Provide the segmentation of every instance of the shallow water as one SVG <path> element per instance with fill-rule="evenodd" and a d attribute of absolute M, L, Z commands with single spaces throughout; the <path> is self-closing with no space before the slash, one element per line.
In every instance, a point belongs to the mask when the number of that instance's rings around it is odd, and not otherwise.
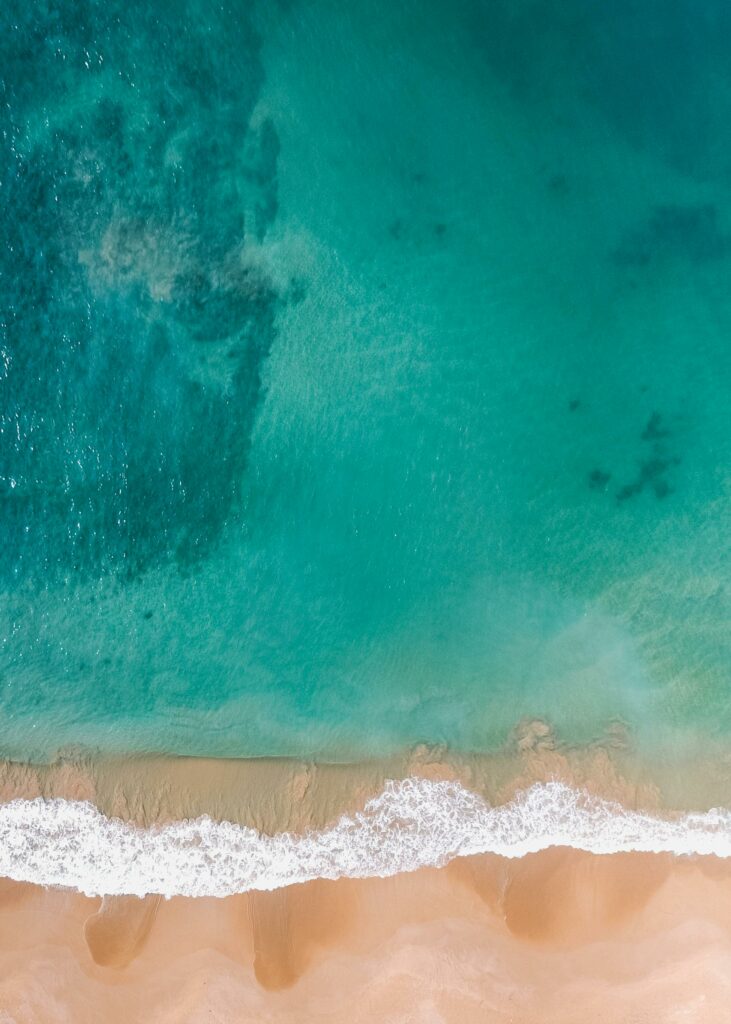
<path fill-rule="evenodd" d="M 239 3 L 127 3 L 9 3 L 0 13 L 0 75 L 3 90 L 0 417 L 0 754 L 44 758 L 68 744 L 195 754 L 365 756 L 423 740 L 466 749 L 492 749 L 522 715 L 547 718 L 567 741 L 586 743 L 620 718 L 645 746 L 727 737 L 731 729 L 729 617 L 731 415 L 729 137 L 731 94 L 725 47 L 731 16 L 721 2 L 634 3 L 508 2 Z"/>

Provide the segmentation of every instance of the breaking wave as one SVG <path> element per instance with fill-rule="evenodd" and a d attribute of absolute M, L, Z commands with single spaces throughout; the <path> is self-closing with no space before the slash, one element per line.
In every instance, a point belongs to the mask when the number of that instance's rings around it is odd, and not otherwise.
<path fill-rule="evenodd" d="M 392 782 L 360 812 L 342 816 L 332 827 L 318 832 L 262 834 L 251 828 L 204 817 L 144 829 L 104 815 L 90 803 L 57 799 L 16 800 L 0 806 L 0 875 L 21 881 L 74 888 L 88 895 L 150 894 L 220 897 L 253 889 L 268 890 L 316 878 L 384 876 L 444 864 L 456 856 L 491 852 L 510 858 L 558 845 L 601 854 L 635 851 L 731 856 L 731 810 L 718 810 L 664 817 L 633 811 L 557 782 L 533 785 L 507 804 L 493 807 L 458 783 L 411 778 Z"/>

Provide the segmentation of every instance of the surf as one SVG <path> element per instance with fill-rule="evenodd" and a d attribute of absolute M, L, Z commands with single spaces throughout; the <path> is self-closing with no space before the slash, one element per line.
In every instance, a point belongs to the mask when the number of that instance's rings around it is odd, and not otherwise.
<path fill-rule="evenodd" d="M 14 880 L 75 889 L 89 896 L 105 895 L 224 896 L 255 890 L 270 890 L 314 879 L 385 877 L 430 866 L 441 866 L 457 857 L 490 852 L 511 859 L 559 845 L 597 854 L 644 852 L 731 857 L 731 811 L 721 809 L 673 815 L 635 811 L 559 782 L 535 784 L 504 805 L 492 806 L 461 784 L 411 777 L 390 782 L 358 812 L 343 814 L 334 825 L 319 831 L 265 833 L 227 821 L 216 821 L 207 816 L 144 828 L 106 816 L 89 802 L 60 799 L 16 799 L 0 806 L 0 875 Z"/>

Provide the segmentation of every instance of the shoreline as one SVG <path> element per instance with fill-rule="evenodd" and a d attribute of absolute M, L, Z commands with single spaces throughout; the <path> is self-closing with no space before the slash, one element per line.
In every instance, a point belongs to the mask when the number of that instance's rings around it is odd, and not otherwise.
<path fill-rule="evenodd" d="M 665 814 L 699 812 L 731 806 L 731 746 L 710 745 L 701 750 L 641 752 L 620 724 L 589 745 L 575 746 L 560 741 L 548 723 L 535 719 L 518 722 L 505 746 L 490 753 L 469 753 L 425 743 L 384 758 L 354 761 L 320 761 L 283 757 L 221 758 L 155 754 L 110 754 L 81 747 L 63 750 L 50 763 L 32 763 L 0 758 L 0 806 L 15 800 L 54 799 L 88 802 L 106 816 L 144 828 L 203 817 L 252 828 L 265 835 L 326 829 L 343 815 L 361 811 L 367 802 L 382 793 L 387 782 L 409 779 L 457 783 L 493 806 L 505 805 L 536 784 L 557 782 L 634 811 Z"/>
<path fill-rule="evenodd" d="M 70 888 L 90 895 L 224 897 L 251 891 L 267 891 L 321 879 L 387 877 L 445 864 L 463 856 L 488 854 L 517 859 L 557 846 L 604 855 L 634 852 L 731 858 L 731 810 L 715 797 L 726 789 L 727 760 L 655 763 L 653 772 L 626 744 L 560 747 L 547 724 L 533 720 L 516 728 L 511 748 L 489 755 L 468 755 L 422 746 L 387 760 L 350 764 L 315 764 L 281 759 L 225 760 L 150 757 L 119 758 L 69 752 L 51 765 L 0 763 L 0 876 L 24 882 Z M 701 793 L 706 806 L 692 806 Z"/>
<path fill-rule="evenodd" d="M 493 807 L 459 783 L 410 777 L 400 781 L 387 781 L 383 791 L 357 812 L 342 815 L 335 824 L 324 829 L 266 835 L 248 826 L 202 817 L 142 828 L 104 815 L 90 803 L 53 798 L 18 799 L 0 805 L 0 878 L 72 890 L 91 896 L 227 897 L 255 891 L 270 891 L 319 880 L 383 878 L 445 865 L 461 857 L 487 854 L 513 860 L 561 847 L 595 855 L 638 853 L 705 856 L 731 861 L 731 810 L 669 815 L 635 811 L 558 782 L 536 783 L 507 803 Z"/>

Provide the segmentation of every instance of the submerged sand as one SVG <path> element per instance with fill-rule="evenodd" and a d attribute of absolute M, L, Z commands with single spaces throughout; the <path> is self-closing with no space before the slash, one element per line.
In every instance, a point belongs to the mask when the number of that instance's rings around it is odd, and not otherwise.
<path fill-rule="evenodd" d="M 87 898 L 74 893 L 6 882 L 0 886 L 0 1019 L 5 1024 L 97 1023 L 192 1024 L 205 1021 L 231 1024 L 329 1022 L 333 1024 L 587 1024 L 706 1024 L 726 1021 L 731 1000 L 731 862 L 708 858 L 679 859 L 657 854 L 593 855 L 558 848 L 512 861 L 492 855 L 458 859 L 447 866 L 383 879 L 323 881 L 223 899 Z"/>
<path fill-rule="evenodd" d="M 727 807 L 731 801 L 731 749 L 689 748 L 683 751 L 640 753 L 623 727 L 617 723 L 595 742 L 579 748 L 560 742 L 546 722 L 535 720 L 519 722 L 504 748 L 494 753 L 461 753 L 424 745 L 394 756 L 368 762 L 350 763 L 307 762 L 288 759 L 213 759 L 147 755 L 114 756 L 86 750 L 65 751 L 50 765 L 0 761 L 0 804 L 19 798 L 55 798 L 89 801 L 109 818 L 118 818 L 144 827 L 206 816 L 247 826 L 266 834 L 325 829 L 345 813 L 356 811 L 383 791 L 386 781 L 411 777 L 458 782 L 494 806 L 505 804 L 535 783 L 557 781 L 599 797 L 618 802 L 628 809 L 647 811 L 704 811 L 714 807 Z"/>

